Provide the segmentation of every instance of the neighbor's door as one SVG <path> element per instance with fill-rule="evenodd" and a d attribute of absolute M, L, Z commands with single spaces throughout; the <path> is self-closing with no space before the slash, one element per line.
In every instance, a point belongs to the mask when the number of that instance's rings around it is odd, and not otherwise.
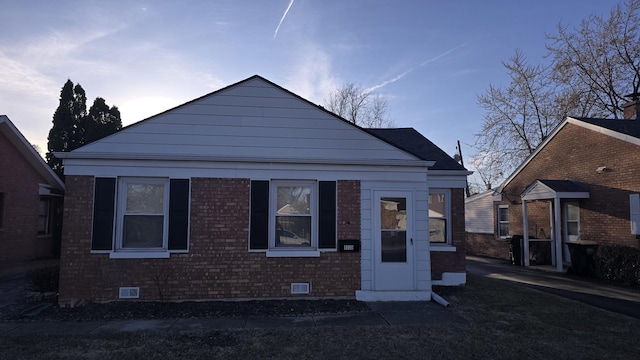
<path fill-rule="evenodd" d="M 567 242 L 579 240 L 580 228 L 580 210 L 578 202 L 564 202 L 562 208 L 563 214 L 563 244 L 564 262 L 570 262 L 571 260 L 570 254 Z"/>
<path fill-rule="evenodd" d="M 383 192 L 375 192 L 374 201 L 374 261 L 375 265 L 374 272 L 374 278 L 375 290 L 411 290 L 415 289 L 414 279 L 413 226 L 413 200 L 412 193 L 408 191 L 385 191 Z"/>

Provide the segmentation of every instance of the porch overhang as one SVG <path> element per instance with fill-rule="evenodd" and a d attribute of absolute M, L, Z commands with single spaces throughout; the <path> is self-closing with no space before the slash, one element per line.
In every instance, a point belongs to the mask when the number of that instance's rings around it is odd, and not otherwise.
<path fill-rule="evenodd" d="M 527 209 L 527 201 L 546 200 L 550 201 L 553 205 L 550 210 L 550 217 L 551 239 L 537 239 L 534 241 L 551 241 L 552 245 L 552 256 L 558 272 L 563 272 L 562 247 L 561 218 L 561 203 L 562 199 L 585 199 L 590 197 L 589 192 L 589 188 L 585 185 L 579 182 L 571 180 L 542 180 L 538 179 L 528 186 L 521 195 L 523 209 L 522 211 L 523 217 L 524 265 L 529 267 L 529 244 L 531 240 L 528 231 L 529 227 Z"/>

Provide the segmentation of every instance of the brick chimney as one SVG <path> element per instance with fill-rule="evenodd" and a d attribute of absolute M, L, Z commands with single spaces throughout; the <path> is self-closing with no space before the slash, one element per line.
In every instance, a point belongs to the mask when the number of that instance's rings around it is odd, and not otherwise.
<path fill-rule="evenodd" d="M 640 93 L 636 93 L 638 92 L 624 96 L 632 100 L 622 105 L 623 109 L 623 118 L 632 120 L 639 119 L 640 113 Z"/>

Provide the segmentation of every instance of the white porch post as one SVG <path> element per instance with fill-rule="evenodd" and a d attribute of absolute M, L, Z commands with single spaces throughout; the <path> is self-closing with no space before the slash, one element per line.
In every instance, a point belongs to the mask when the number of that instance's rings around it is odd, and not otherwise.
<path fill-rule="evenodd" d="M 553 243 L 555 227 L 554 224 L 554 210 L 553 201 L 549 201 L 549 216 L 550 224 L 549 222 L 550 228 L 550 230 L 548 235 L 552 241 L 550 246 L 551 250 L 551 257 L 552 265 L 556 265 L 557 264 L 556 257 L 556 251 L 555 244 Z"/>
<path fill-rule="evenodd" d="M 561 228 L 561 213 L 560 198 L 556 196 L 554 200 L 554 237 L 556 256 L 556 268 L 559 273 L 563 271 L 562 243 Z"/>
<path fill-rule="evenodd" d="M 522 202 L 523 210 L 522 208 L 523 216 L 523 244 L 524 250 L 523 248 L 524 266 L 530 266 L 529 255 L 529 241 L 528 226 L 527 205 L 527 201 L 523 199 Z"/>

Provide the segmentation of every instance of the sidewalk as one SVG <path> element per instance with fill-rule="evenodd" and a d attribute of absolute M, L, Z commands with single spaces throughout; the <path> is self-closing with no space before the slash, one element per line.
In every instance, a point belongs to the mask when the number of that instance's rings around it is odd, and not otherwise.
<path fill-rule="evenodd" d="M 603 283 L 592 278 L 582 277 L 565 273 L 559 273 L 547 267 L 541 266 L 524 267 L 511 265 L 502 260 L 472 256 L 467 256 L 467 273 L 524 284 L 533 288 L 575 300 L 607 310 L 616 312 L 640 319 L 640 290 L 626 287 Z"/>
<path fill-rule="evenodd" d="M 289 317 L 253 317 L 193 318 L 140 320 L 68 322 L 0 322 L 0 337 L 38 336 L 56 335 L 55 336 L 95 335 L 120 332 L 152 331 L 185 333 L 206 330 L 265 328 L 287 328 L 310 327 L 345 326 L 383 326 L 466 322 L 448 309 L 433 302 L 381 302 L 368 304 L 373 311 L 360 313 L 328 315 L 316 315 Z"/>

